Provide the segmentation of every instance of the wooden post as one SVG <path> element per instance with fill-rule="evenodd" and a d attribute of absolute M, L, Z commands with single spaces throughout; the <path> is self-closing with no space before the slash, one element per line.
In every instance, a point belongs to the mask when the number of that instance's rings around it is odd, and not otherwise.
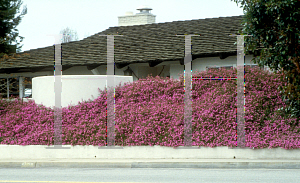
<path fill-rule="evenodd" d="M 22 100 L 23 96 L 23 90 L 24 92 L 23 86 L 23 82 L 24 78 L 20 76 L 19 77 L 19 96 Z"/>
<path fill-rule="evenodd" d="M 24 78 L 21 76 L 19 76 L 19 96 L 22 101 L 23 104 L 24 89 L 24 84 L 23 86 Z"/>

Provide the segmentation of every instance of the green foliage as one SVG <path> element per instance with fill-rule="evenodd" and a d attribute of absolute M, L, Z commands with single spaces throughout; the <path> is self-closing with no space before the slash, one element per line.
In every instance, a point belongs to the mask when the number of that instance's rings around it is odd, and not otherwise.
<path fill-rule="evenodd" d="M 22 16 L 26 14 L 27 14 L 27 10 L 26 6 L 25 8 L 19 16 L 15 17 L 16 13 L 19 13 L 19 9 L 21 4 L 21 0 L 1 0 L 0 3 L 0 54 L 0 58 L 1 58 L 9 53 L 9 45 L 13 44 L 12 43 L 12 42 L 16 42 L 17 44 L 15 45 L 20 45 L 19 44 L 16 39 L 18 37 L 20 38 L 20 42 L 22 42 L 24 38 L 25 37 L 19 36 L 18 29 L 16 29 L 16 27 L 21 21 Z M 18 50 L 15 51 L 20 52 L 23 45 L 22 46 L 16 46 L 17 49 Z"/>
<path fill-rule="evenodd" d="M 282 1 L 274 0 L 233 0 L 233 1 L 242 5 L 245 16 L 243 22 L 244 27 L 242 31 L 239 31 L 240 34 L 247 34 L 253 36 L 245 36 L 245 53 L 253 52 L 258 52 L 258 56 L 255 56 L 252 60 L 253 62 L 258 64 L 260 67 L 265 65 L 276 72 L 280 71 L 285 73 L 286 78 L 280 78 L 281 80 L 287 82 L 286 86 L 277 88 L 283 94 L 282 99 L 287 105 L 287 107 L 281 111 L 282 116 L 288 116 L 300 118 L 300 54 L 298 50 L 300 49 L 300 33 L 299 29 L 300 25 L 299 21 L 300 19 L 300 0 L 294 0 Z M 262 44 L 265 49 L 260 49 Z"/>

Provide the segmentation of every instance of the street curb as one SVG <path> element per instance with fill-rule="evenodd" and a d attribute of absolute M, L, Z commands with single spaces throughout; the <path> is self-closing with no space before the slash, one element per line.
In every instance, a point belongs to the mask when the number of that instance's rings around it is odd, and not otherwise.
<path fill-rule="evenodd" d="M 122 162 L 118 163 L 114 163 L 84 162 L 0 162 L 0 168 L 220 168 L 243 169 L 258 169 L 262 168 L 271 169 L 300 169 L 300 162 L 187 162 L 189 163 L 183 162 L 163 162 L 165 163 L 157 162 L 136 162 L 126 163 Z"/>

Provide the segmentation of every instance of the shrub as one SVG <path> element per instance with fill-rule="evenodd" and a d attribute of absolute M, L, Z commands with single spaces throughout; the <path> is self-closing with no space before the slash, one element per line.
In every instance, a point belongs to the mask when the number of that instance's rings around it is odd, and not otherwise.
<path fill-rule="evenodd" d="M 175 147 L 183 146 L 184 130 L 184 86 L 183 73 L 178 80 L 150 76 L 145 79 L 126 84 L 115 88 L 115 145 L 126 146 L 158 145 Z M 279 147 L 287 149 L 299 148 L 299 125 L 291 129 L 291 124 L 298 120 L 289 116 L 283 117 L 279 110 L 286 105 L 282 102 L 277 87 L 286 83 L 279 79 L 281 74 L 264 71 L 255 68 L 245 67 L 245 128 L 246 146 L 250 148 Z M 236 146 L 236 80 L 196 80 L 192 81 L 192 105 L 193 109 L 192 122 L 192 145 L 213 147 L 218 146 Z M 8 109 L 0 117 L 0 136 L 2 140 L 1 144 L 36 145 L 54 145 L 54 140 L 54 113 L 52 109 L 41 105 L 36 105 L 34 101 L 24 102 L 23 105 L 19 99 L 10 103 L 0 102 Z M 62 108 L 62 144 L 105 146 L 106 140 L 106 117 L 107 93 L 106 89 L 99 90 L 100 96 L 93 101 L 85 102 L 78 102 L 78 105 Z M 219 70 L 198 72 L 194 73 L 192 78 L 209 77 L 236 77 L 236 68 L 229 70 L 223 69 Z"/>

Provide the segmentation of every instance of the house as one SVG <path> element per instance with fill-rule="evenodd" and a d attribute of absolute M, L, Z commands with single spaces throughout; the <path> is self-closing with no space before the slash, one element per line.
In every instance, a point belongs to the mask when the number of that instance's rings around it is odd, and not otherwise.
<path fill-rule="evenodd" d="M 119 26 L 111 27 L 103 31 L 79 41 L 75 41 L 66 43 L 62 43 L 62 75 L 106 75 L 107 51 L 107 37 L 98 35 L 119 34 L 114 39 L 114 51 L 115 75 L 127 75 L 133 76 L 133 81 L 147 77 L 150 73 L 152 76 L 171 77 L 178 80 L 178 73 L 184 72 L 185 40 L 184 36 L 175 36 L 181 34 L 198 34 L 202 35 L 192 37 L 192 71 L 202 71 L 212 67 L 235 67 L 237 63 L 237 47 L 234 43 L 237 41 L 237 37 L 230 37 L 229 34 L 237 34 L 242 28 L 242 19 L 244 15 L 238 16 L 201 19 L 182 21 L 177 21 L 161 23 L 155 23 L 155 16 L 150 13 L 151 7 L 143 6 L 136 9 L 141 11 L 135 15 L 127 12 L 125 16 L 119 16 Z M 47 47 L 34 49 L 20 53 L 21 57 L 14 59 L 6 60 L 0 63 L 0 92 L 4 98 L 12 93 L 18 96 L 23 97 L 25 93 L 17 92 L 18 83 L 21 92 L 27 88 L 31 88 L 30 82 L 33 77 L 54 75 L 54 46 L 52 45 Z M 245 56 L 245 61 L 246 65 L 253 65 L 250 60 L 254 57 L 253 53 Z M 28 80 L 29 84 L 24 84 L 24 80 Z"/>

